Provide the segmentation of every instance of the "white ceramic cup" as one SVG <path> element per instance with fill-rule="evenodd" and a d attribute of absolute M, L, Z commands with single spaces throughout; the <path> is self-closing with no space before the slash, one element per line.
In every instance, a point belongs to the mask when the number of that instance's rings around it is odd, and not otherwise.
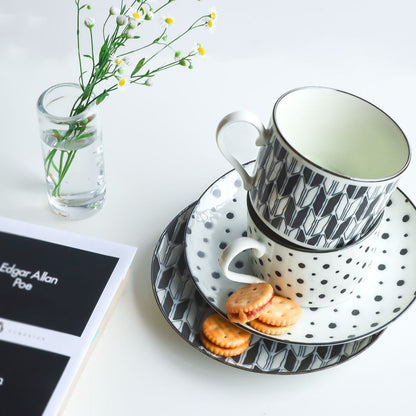
<path fill-rule="evenodd" d="M 355 288 L 364 281 L 371 271 L 380 236 L 378 230 L 382 215 L 377 220 L 367 234 L 358 241 L 339 249 L 328 251 L 321 251 L 306 249 L 292 244 L 282 239 L 274 233 L 261 221 L 248 200 L 248 220 L 247 237 L 238 238 L 229 244 L 220 255 L 219 262 L 223 274 L 231 280 L 246 284 L 266 281 L 272 285 L 276 294 L 293 300 L 303 307 L 322 307 L 334 305 L 348 299 L 353 293 Z M 229 267 L 235 257 L 242 252 L 251 248 L 250 258 L 254 275 L 249 275 L 231 271 Z"/>
<path fill-rule="evenodd" d="M 234 112 L 222 119 L 217 129 L 217 142 L 219 149 L 240 175 L 256 213 L 271 230 L 292 243 L 308 248 L 327 250 L 344 246 L 365 234 L 382 212 L 396 186 L 400 176 L 410 163 L 410 151 L 408 141 L 399 126 L 385 113 L 367 101 L 346 92 L 324 87 L 305 87 L 290 91 L 279 98 L 274 107 L 269 128 L 265 128 L 257 115 L 247 112 Z M 237 122 L 245 122 L 254 126 L 259 134 L 256 144 L 259 149 L 252 177 L 229 151 L 221 133 L 226 126 Z"/>

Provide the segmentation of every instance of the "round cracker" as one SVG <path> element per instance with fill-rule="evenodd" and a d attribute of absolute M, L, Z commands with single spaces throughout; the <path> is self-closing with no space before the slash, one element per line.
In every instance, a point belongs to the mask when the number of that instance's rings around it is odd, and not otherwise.
<path fill-rule="evenodd" d="M 249 341 L 246 342 L 246 343 L 234 348 L 224 348 L 214 344 L 205 337 L 203 333 L 200 334 L 202 343 L 207 350 L 217 355 L 228 357 L 239 355 L 245 351 L 248 347 L 249 345 Z"/>
<path fill-rule="evenodd" d="M 249 342 L 251 334 L 245 330 L 238 327 L 230 322 L 219 314 L 217 313 L 207 317 L 204 321 L 202 327 L 202 332 L 209 341 L 218 346 L 225 348 L 235 348 Z"/>
<path fill-rule="evenodd" d="M 281 335 L 289 332 L 296 326 L 294 325 L 282 326 L 278 326 L 270 325 L 260 321 L 259 319 L 255 319 L 257 320 L 250 321 L 249 324 L 251 326 L 258 331 L 269 335 Z"/>
<path fill-rule="evenodd" d="M 231 294 L 226 303 L 227 317 L 233 322 L 244 323 L 257 318 L 260 313 L 262 308 L 269 302 L 270 302 L 274 295 L 273 289 L 271 285 L 267 283 L 255 283 L 244 286 Z"/>
<path fill-rule="evenodd" d="M 269 325 L 278 326 L 287 326 L 295 324 L 300 318 L 302 313 L 301 307 L 293 301 L 289 299 L 278 296 L 274 296 L 272 300 L 262 311 L 258 317 L 260 321 Z"/>

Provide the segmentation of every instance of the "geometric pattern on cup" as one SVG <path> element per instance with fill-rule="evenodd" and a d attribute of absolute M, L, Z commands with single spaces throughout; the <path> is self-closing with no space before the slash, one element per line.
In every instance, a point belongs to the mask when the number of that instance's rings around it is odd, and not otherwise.
<path fill-rule="evenodd" d="M 341 182 L 334 177 L 325 177 L 311 169 L 286 150 L 274 135 L 269 145 L 260 147 L 256 163 L 253 187 L 249 192 L 251 201 L 257 213 L 268 226 L 278 234 L 297 244 L 311 248 L 335 248 L 342 247 L 348 243 L 353 241 L 368 230 L 383 210 L 397 184 L 398 179 L 387 181 L 381 185 L 360 186 Z"/>

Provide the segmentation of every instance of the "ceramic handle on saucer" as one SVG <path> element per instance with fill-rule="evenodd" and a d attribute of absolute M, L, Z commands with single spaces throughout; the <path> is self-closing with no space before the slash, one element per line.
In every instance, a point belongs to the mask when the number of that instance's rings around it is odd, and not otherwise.
<path fill-rule="evenodd" d="M 263 146 L 268 144 L 268 132 L 257 115 L 253 113 L 244 111 L 238 111 L 229 114 L 222 119 L 217 127 L 216 136 L 217 145 L 224 156 L 231 164 L 240 175 L 244 183 L 244 188 L 249 191 L 253 185 L 253 179 L 246 171 L 238 160 L 230 153 L 222 139 L 220 134 L 224 127 L 233 123 L 240 122 L 245 122 L 250 124 L 256 128 L 259 134 L 255 144 L 258 146 Z"/>
<path fill-rule="evenodd" d="M 249 283 L 247 284 L 263 282 L 263 280 L 255 276 L 234 272 L 228 269 L 233 259 L 240 253 L 248 249 L 253 249 L 253 254 L 259 258 L 265 254 L 266 246 L 254 239 L 249 237 L 242 237 L 235 240 L 224 249 L 219 259 L 219 265 L 224 275 L 230 280 L 241 283 Z"/>

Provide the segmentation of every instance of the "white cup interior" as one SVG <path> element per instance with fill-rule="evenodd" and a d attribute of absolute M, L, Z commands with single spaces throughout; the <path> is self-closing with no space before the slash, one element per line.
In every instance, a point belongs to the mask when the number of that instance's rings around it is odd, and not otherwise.
<path fill-rule="evenodd" d="M 308 87 L 294 90 L 283 96 L 277 103 L 274 110 L 274 117 L 275 123 L 284 140 L 299 154 L 304 158 L 317 165 L 336 174 L 356 179 L 367 180 L 377 180 L 390 178 L 401 172 L 408 165 L 410 154 L 408 142 L 403 132 L 393 120 L 382 111 L 368 102 L 353 95 L 340 91 L 328 88 L 314 87 Z"/>

